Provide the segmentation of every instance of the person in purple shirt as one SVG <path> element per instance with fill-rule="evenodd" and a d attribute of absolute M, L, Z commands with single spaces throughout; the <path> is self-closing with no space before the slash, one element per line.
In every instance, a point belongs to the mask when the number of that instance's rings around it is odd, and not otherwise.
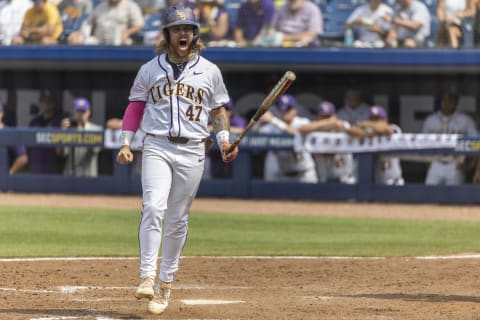
<path fill-rule="evenodd" d="M 242 4 L 238 12 L 237 21 L 234 33 L 234 39 L 239 46 L 244 46 L 258 41 L 262 34 L 269 31 L 272 26 L 275 13 L 275 6 L 273 0 L 249 0 Z"/>
<path fill-rule="evenodd" d="M 62 173 L 62 163 L 57 153 L 55 148 L 33 147 L 28 148 L 30 173 Z M 61 115 L 57 113 L 57 106 L 55 98 L 49 92 L 44 92 L 40 95 L 39 104 L 40 113 L 30 122 L 29 127 L 59 127 L 62 119 Z"/>
<path fill-rule="evenodd" d="M 283 46 L 301 46 L 318 45 L 318 36 L 323 33 L 323 20 L 320 8 L 315 4 L 308 0 L 287 0 L 286 4 L 281 7 L 276 13 L 273 24 L 275 29 L 280 35 L 280 41 Z"/>
<path fill-rule="evenodd" d="M 28 163 L 28 158 L 25 146 L 19 145 L 14 146 L 10 146 L 6 149 L 8 149 L 8 157 L 10 165 L 9 170 L 10 175 L 14 174 L 18 172 L 25 167 Z M 0 130 L 8 127 L 3 123 L 4 111 L 4 106 L 0 101 Z"/>

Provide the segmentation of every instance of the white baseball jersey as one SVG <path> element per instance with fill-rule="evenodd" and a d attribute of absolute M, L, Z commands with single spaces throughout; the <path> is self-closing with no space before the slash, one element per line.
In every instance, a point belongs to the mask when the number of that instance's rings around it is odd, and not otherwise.
<path fill-rule="evenodd" d="M 224 84 L 221 73 L 216 65 L 200 56 L 197 56 L 187 63 L 183 72 L 175 80 L 173 67 L 166 59 L 166 54 L 161 54 L 148 62 L 141 67 L 132 86 L 129 98 L 130 101 L 146 101 L 146 106 L 141 126 L 142 130 L 149 134 L 162 136 L 183 137 L 193 139 L 201 139 L 209 136 L 210 134 L 207 128 L 210 111 L 226 104 L 229 100 L 229 96 Z"/>
<path fill-rule="evenodd" d="M 297 153 L 290 151 L 278 151 L 274 152 L 269 152 L 267 155 L 265 167 L 269 169 L 269 170 L 275 168 L 276 172 L 272 172 L 272 176 L 279 178 L 300 178 L 299 181 L 310 182 L 317 182 L 314 162 L 310 153 L 306 152 Z M 259 132 L 264 133 L 276 134 L 285 133 L 273 124 L 267 124 L 259 129 Z M 310 122 L 309 119 L 301 117 L 295 117 L 290 125 L 293 128 L 298 128 Z M 274 180 L 274 178 L 270 179 L 266 174 L 266 180 Z"/>
<path fill-rule="evenodd" d="M 465 114 L 460 112 L 456 112 L 449 116 L 444 116 L 440 110 L 427 118 L 424 124 L 422 132 L 425 133 L 436 133 L 459 134 L 469 136 L 476 136 L 478 133 L 474 122 L 472 118 Z M 428 170 L 425 183 L 429 185 L 456 185 L 464 183 L 464 174 L 459 170 L 457 165 L 463 161 L 465 157 L 461 156 L 446 155 L 432 162 Z"/>
<path fill-rule="evenodd" d="M 376 162 L 376 168 L 375 172 L 376 178 L 376 182 L 381 184 L 392 185 L 404 185 L 404 180 L 402 176 L 402 171 L 400 162 L 399 158 L 386 155 L 381 155 Z M 399 126 L 392 124 L 394 134 L 398 134 L 402 132 Z"/>
<path fill-rule="evenodd" d="M 439 134 L 443 133 L 450 134 L 459 134 L 469 136 L 476 136 L 478 133 L 473 119 L 469 116 L 461 112 L 456 112 L 449 116 L 445 116 L 439 111 L 427 117 L 422 130 L 423 133 L 434 133 Z"/>

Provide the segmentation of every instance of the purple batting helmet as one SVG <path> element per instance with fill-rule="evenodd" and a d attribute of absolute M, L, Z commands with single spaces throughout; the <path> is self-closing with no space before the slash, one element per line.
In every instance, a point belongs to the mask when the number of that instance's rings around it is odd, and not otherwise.
<path fill-rule="evenodd" d="M 318 109 L 317 115 L 321 117 L 334 115 L 336 113 L 336 109 L 335 105 L 331 102 L 327 101 L 324 101 L 319 104 Z"/>
<path fill-rule="evenodd" d="M 184 25 L 189 25 L 193 26 L 194 30 L 194 34 L 192 44 L 194 45 L 198 42 L 200 35 L 200 30 L 199 25 L 196 21 L 195 16 L 191 8 L 183 6 L 174 6 L 176 7 L 171 7 L 166 10 L 162 18 L 162 26 L 161 26 L 164 37 L 167 42 L 169 42 L 169 34 L 167 29 L 173 26 Z"/>
<path fill-rule="evenodd" d="M 296 108 L 297 106 L 296 100 L 292 95 L 286 94 L 279 98 L 276 105 L 277 109 L 281 112 L 285 112 L 293 108 Z"/>
<path fill-rule="evenodd" d="M 388 120 L 388 116 L 385 110 L 382 106 L 374 105 L 376 106 L 372 106 L 369 111 L 369 117 L 373 117 L 380 118 L 386 120 Z"/>

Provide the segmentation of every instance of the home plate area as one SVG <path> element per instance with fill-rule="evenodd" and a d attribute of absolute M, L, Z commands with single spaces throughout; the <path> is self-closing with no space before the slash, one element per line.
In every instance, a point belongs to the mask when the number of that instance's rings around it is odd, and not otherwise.
<path fill-rule="evenodd" d="M 138 259 L 127 258 L 14 259 L 0 259 L 0 319 L 54 320 L 77 319 L 274 319 L 480 319 L 480 257 L 463 256 L 444 259 L 395 258 L 301 257 L 195 257 L 182 259 L 169 306 L 163 315 L 155 316 L 147 313 L 147 300 L 138 301 L 133 297 L 138 280 Z"/>

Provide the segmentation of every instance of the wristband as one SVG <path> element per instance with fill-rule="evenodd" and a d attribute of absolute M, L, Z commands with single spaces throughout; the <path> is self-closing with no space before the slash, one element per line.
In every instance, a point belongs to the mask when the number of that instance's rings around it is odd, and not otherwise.
<path fill-rule="evenodd" d="M 220 145 L 227 143 L 229 143 L 229 135 L 230 135 L 229 131 L 225 130 L 220 130 L 216 135 L 217 143 Z"/>
<path fill-rule="evenodd" d="M 282 130 L 286 130 L 288 126 L 285 122 L 275 117 L 273 117 L 271 123 L 277 127 L 278 128 Z"/>
<path fill-rule="evenodd" d="M 120 138 L 121 146 L 128 145 L 126 146 L 130 146 L 131 143 L 133 139 L 135 133 L 131 131 L 126 131 L 122 130 Z"/>

